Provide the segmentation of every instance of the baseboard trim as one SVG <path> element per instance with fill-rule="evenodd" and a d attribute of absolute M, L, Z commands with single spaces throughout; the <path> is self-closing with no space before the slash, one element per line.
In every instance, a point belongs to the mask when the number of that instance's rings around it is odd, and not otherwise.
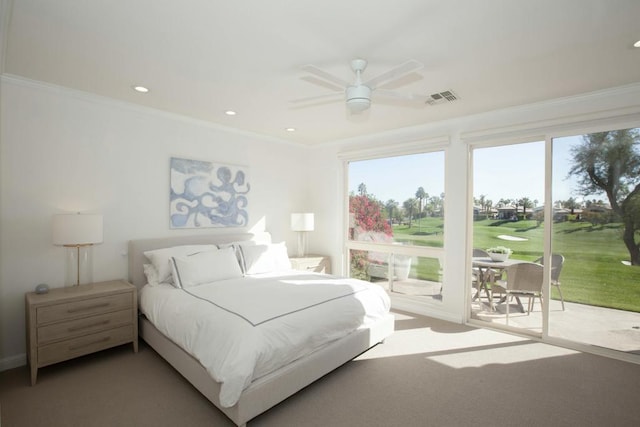
<path fill-rule="evenodd" d="M 26 353 L 0 359 L 0 372 L 18 367 L 23 366 L 27 364 Z"/>

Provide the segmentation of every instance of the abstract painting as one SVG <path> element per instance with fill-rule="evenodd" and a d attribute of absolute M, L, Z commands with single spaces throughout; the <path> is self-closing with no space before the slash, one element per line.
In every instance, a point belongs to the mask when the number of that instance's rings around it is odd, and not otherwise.
<path fill-rule="evenodd" d="M 248 179 L 248 168 L 240 166 L 220 165 L 211 162 L 176 158 L 171 158 L 170 167 L 170 222 L 171 228 L 241 227 L 248 225 L 248 214 L 247 209 L 250 186 Z"/>

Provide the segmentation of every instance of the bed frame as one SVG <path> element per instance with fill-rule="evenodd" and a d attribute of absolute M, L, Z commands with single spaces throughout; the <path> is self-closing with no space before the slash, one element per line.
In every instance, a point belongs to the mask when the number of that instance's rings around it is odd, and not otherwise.
<path fill-rule="evenodd" d="M 243 392 L 238 402 L 232 407 L 226 408 L 221 406 L 219 400 L 220 384 L 213 380 L 200 363 L 156 329 L 144 316 L 140 316 L 139 332 L 142 339 L 167 361 L 210 401 L 238 426 L 245 426 L 248 421 L 272 407 L 333 370 L 346 363 L 370 348 L 381 342 L 394 331 L 394 317 L 391 314 L 368 328 L 358 330 L 284 367 L 253 382 Z M 264 243 L 272 241 L 269 233 L 207 234 L 136 240 L 129 241 L 128 251 L 129 263 L 129 281 L 139 289 L 147 283 L 143 271 L 143 264 L 148 262 L 143 252 L 150 250 L 186 244 L 217 244 L 251 240 Z"/>

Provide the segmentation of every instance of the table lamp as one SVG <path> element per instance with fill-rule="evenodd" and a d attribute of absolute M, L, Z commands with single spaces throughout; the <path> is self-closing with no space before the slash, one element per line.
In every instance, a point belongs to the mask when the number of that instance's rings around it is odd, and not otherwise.
<path fill-rule="evenodd" d="M 307 232 L 314 230 L 314 213 L 291 213 L 291 230 L 298 232 L 298 240 L 297 257 L 303 257 L 305 253 L 307 242 Z"/>
<path fill-rule="evenodd" d="M 95 214 L 77 214 L 64 214 L 54 215 L 52 227 L 53 235 L 53 244 L 67 248 L 66 265 L 66 285 L 78 286 L 82 283 L 91 283 L 93 274 L 92 245 L 103 242 L 103 216 Z"/>

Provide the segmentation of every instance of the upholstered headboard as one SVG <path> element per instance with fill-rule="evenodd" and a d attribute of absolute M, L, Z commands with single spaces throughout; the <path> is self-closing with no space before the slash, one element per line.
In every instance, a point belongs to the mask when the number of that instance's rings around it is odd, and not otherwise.
<path fill-rule="evenodd" d="M 210 234 L 204 234 L 143 239 L 133 240 L 129 241 L 128 248 L 128 278 L 131 283 L 139 289 L 147 283 L 142 266 L 150 261 L 143 254 L 146 251 L 182 245 L 197 244 L 220 244 L 241 241 L 253 240 L 262 243 L 271 243 L 271 235 L 267 232 L 259 233 Z"/>

